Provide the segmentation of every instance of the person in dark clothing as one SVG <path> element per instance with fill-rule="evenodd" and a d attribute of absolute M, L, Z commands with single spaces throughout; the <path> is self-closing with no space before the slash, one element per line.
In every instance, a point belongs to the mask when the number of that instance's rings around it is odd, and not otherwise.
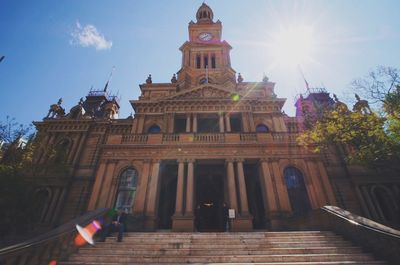
<path fill-rule="evenodd" d="M 117 241 L 120 242 L 122 241 L 124 230 L 126 225 L 125 224 L 127 214 L 124 212 L 122 208 L 119 208 L 116 215 L 113 217 L 111 223 L 107 224 L 102 230 L 100 241 L 104 242 L 106 237 L 108 237 L 110 233 L 114 230 L 118 231 L 118 234 Z"/>

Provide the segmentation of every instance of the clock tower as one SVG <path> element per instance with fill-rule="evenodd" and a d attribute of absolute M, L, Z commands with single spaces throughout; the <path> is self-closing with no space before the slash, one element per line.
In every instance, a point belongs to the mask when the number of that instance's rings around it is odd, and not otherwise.
<path fill-rule="evenodd" d="M 218 19 L 215 23 L 213 20 L 214 13 L 209 6 L 203 3 L 198 10 L 196 14 L 196 23 L 192 21 L 188 25 L 189 37 L 189 41 L 186 41 L 180 48 L 182 55 L 182 67 L 178 72 L 178 84 L 181 89 L 189 89 L 205 83 L 210 83 L 218 85 L 222 85 L 227 89 L 236 87 L 235 75 L 235 71 L 231 68 L 230 55 L 231 46 L 225 41 L 221 40 L 222 30 L 222 24 Z"/>

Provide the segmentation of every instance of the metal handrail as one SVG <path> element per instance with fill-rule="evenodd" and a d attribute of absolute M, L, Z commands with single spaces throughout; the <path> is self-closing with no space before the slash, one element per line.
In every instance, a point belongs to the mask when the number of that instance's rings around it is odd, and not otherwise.
<path fill-rule="evenodd" d="M 394 229 L 355 214 L 335 206 L 325 206 L 321 208 L 328 218 L 326 224 L 330 230 L 332 230 L 357 244 L 374 253 L 378 257 L 385 260 L 390 264 L 397 265 L 400 259 L 400 231 Z"/>
<path fill-rule="evenodd" d="M 82 226 L 85 226 L 94 220 L 102 217 L 107 213 L 109 209 L 105 208 L 101 208 L 87 213 L 72 220 L 48 232 L 41 235 L 25 241 L 0 249 L 0 264 L 3 264 L 2 261 L 6 264 L 12 264 L 12 263 L 7 261 L 13 259 L 13 263 L 14 263 L 16 259 L 19 259 L 23 256 L 27 256 L 31 255 L 31 252 L 34 251 L 41 258 L 44 253 L 47 252 L 47 257 L 52 255 L 47 248 L 49 248 L 51 242 L 55 240 L 59 241 L 61 248 L 63 244 L 68 246 L 73 244 L 72 240 L 76 233 L 75 225 L 78 224 Z M 67 242 L 60 242 L 65 241 L 63 237 L 67 236 Z M 63 255 L 67 254 L 63 249 Z M 36 263 L 29 262 L 29 264 L 34 264 Z M 54 247 L 51 248 L 54 250 Z"/>
<path fill-rule="evenodd" d="M 386 226 L 382 224 L 378 223 L 366 218 L 357 215 L 336 206 L 323 206 L 322 209 L 323 210 L 332 214 L 340 218 L 345 220 L 354 225 L 361 226 L 367 229 L 372 230 L 376 232 L 382 233 L 386 235 L 392 236 L 400 239 L 400 231 Z"/>

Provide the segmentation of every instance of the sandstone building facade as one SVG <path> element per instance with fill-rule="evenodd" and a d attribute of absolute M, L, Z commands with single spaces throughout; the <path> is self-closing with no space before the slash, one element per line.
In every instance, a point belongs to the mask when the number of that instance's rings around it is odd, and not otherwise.
<path fill-rule="evenodd" d="M 303 125 L 301 110 L 295 117 L 289 117 L 281 111 L 286 99 L 279 98 L 275 92 L 275 84 L 265 77 L 261 82 L 247 82 L 232 68 L 230 55 L 231 45 L 222 39 L 222 25 L 219 20 L 215 21 L 210 7 L 203 3 L 196 13 L 196 22 L 189 22 L 189 39 L 180 48 L 182 55 L 182 67 L 169 83 L 152 83 L 151 76 L 140 86 L 141 94 L 138 99 L 129 101 L 136 114 L 125 119 L 117 118 L 119 109 L 118 99 L 108 93 L 107 86 L 102 90 L 91 92 L 65 115 L 62 110 L 61 103 L 52 105 L 49 117 L 35 123 L 41 138 L 41 147 L 36 156 L 36 163 L 45 163 L 50 156 L 46 153 L 49 147 L 54 147 L 56 154 L 51 157 L 67 166 L 66 171 L 47 174 L 41 178 L 41 186 L 38 191 L 44 198 L 41 222 L 51 224 L 63 222 L 88 210 L 106 207 L 122 207 L 134 216 L 139 216 L 144 230 L 170 229 L 177 231 L 223 231 L 224 204 L 235 211 L 235 217 L 232 221 L 232 231 L 250 231 L 256 229 L 285 229 L 299 218 L 325 205 L 337 205 L 382 222 L 390 222 L 395 219 L 399 209 L 400 185 L 395 176 L 388 175 L 377 180 L 376 173 L 346 165 L 337 150 L 320 154 L 313 153 L 296 144 L 296 138 Z M 298 103 L 312 110 L 313 103 L 323 101 L 327 104 L 335 104 L 327 92 L 319 91 L 300 99 Z"/>

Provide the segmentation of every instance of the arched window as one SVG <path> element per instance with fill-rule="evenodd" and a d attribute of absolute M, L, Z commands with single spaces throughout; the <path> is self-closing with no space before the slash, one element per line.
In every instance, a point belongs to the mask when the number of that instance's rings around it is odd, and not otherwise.
<path fill-rule="evenodd" d="M 196 68 L 199 69 L 201 68 L 201 56 L 200 55 L 196 55 Z"/>
<path fill-rule="evenodd" d="M 157 125 L 153 125 L 148 129 L 148 133 L 160 133 L 161 131 L 160 127 Z"/>
<path fill-rule="evenodd" d="M 304 181 L 303 175 L 297 168 L 293 167 L 287 167 L 284 171 L 284 176 L 289 198 L 293 213 L 296 216 L 302 215 L 308 212 L 311 208 L 306 187 Z"/>
<path fill-rule="evenodd" d="M 389 222 L 391 221 L 395 221 L 396 219 L 396 212 L 395 212 L 397 208 L 394 202 L 391 197 L 391 193 L 390 190 L 388 190 L 382 187 L 378 187 L 373 190 L 373 191 L 377 200 L 377 203 L 379 206 L 384 219 Z"/>
<path fill-rule="evenodd" d="M 115 205 L 116 208 L 122 208 L 127 212 L 131 212 L 132 210 L 132 205 L 135 197 L 137 185 L 137 181 L 138 175 L 137 171 L 133 168 L 128 168 L 121 173 L 120 178 L 118 190 L 117 197 Z"/>
<path fill-rule="evenodd" d="M 269 130 L 268 126 L 267 126 L 263 124 L 258 124 L 256 127 L 256 132 L 261 132 L 268 133 L 269 131 Z"/>
<path fill-rule="evenodd" d="M 54 163 L 58 164 L 62 164 L 67 162 L 67 157 L 69 152 L 70 142 L 68 139 L 64 139 L 57 144 L 55 148 Z"/>
<path fill-rule="evenodd" d="M 32 207 L 36 208 L 35 212 L 35 216 L 33 216 L 33 220 L 40 222 L 44 222 L 47 214 L 48 206 L 48 201 L 50 197 L 50 193 L 49 190 L 45 189 L 38 189 L 34 194 L 34 200 L 32 203 Z"/>
<path fill-rule="evenodd" d="M 204 58 L 204 68 L 207 68 L 208 66 L 208 62 L 209 60 L 207 55 L 205 55 Z"/>
<path fill-rule="evenodd" d="M 212 68 L 216 68 L 216 59 L 215 55 L 212 55 L 211 60 L 211 64 Z"/>

